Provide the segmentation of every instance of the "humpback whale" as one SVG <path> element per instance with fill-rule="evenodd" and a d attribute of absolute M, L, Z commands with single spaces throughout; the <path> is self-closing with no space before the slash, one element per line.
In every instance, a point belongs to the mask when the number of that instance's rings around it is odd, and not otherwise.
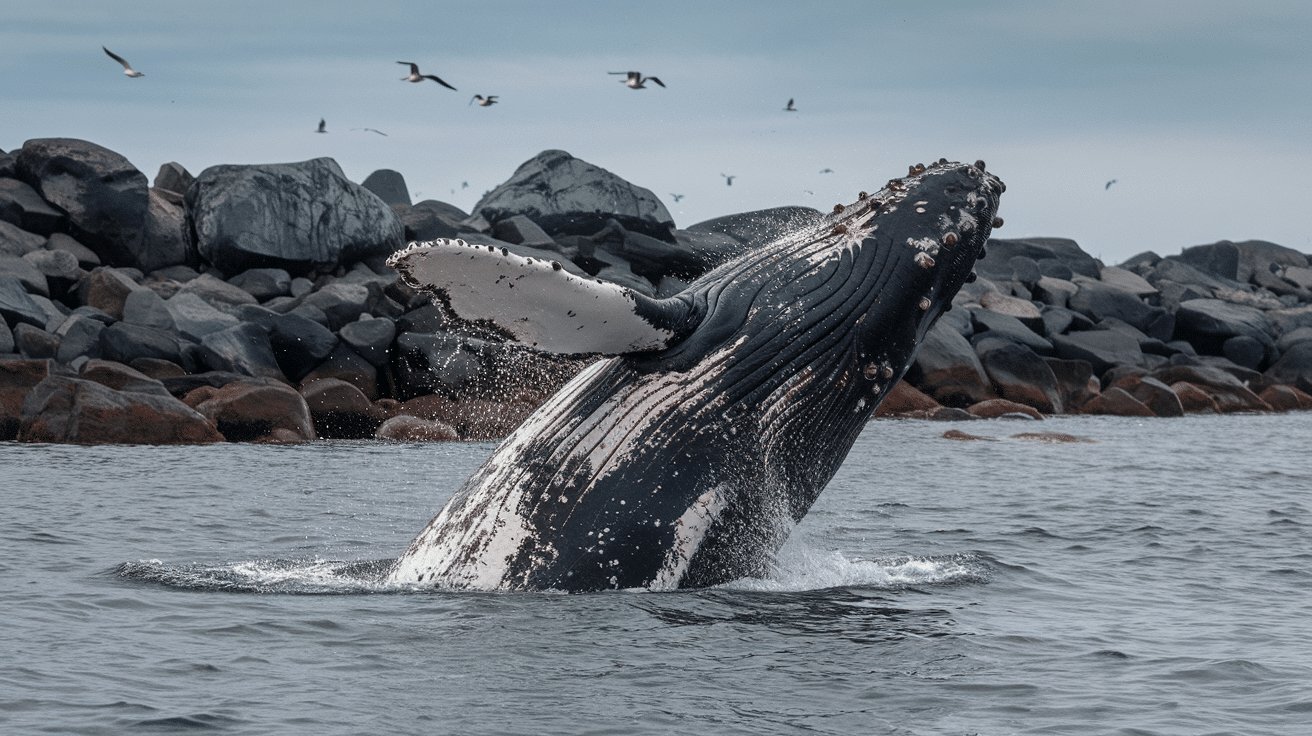
<path fill-rule="evenodd" d="M 871 196 L 862 191 L 857 201 L 713 269 L 670 298 L 654 299 L 612 283 L 573 276 L 559 264 L 453 239 L 411 244 L 388 261 L 409 285 L 429 291 L 456 316 L 496 327 L 512 340 L 547 351 L 601 355 L 525 420 L 447 502 L 388 572 L 389 583 L 461 589 L 586 591 L 704 587 L 767 573 L 775 553 L 842 463 L 866 421 L 907 369 L 927 331 L 967 280 L 993 228 L 1003 182 L 977 163 L 940 162 L 915 166 Z"/>

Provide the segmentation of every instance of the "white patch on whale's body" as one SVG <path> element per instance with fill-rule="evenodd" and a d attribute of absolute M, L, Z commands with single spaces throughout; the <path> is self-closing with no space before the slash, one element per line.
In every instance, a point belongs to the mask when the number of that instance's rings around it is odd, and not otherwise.
<path fill-rule="evenodd" d="M 388 264 L 398 270 L 409 284 L 437 293 L 460 319 L 487 320 L 511 334 L 521 344 L 563 354 L 596 352 L 615 354 L 664 348 L 674 333 L 656 327 L 636 315 L 634 292 L 617 284 L 578 277 L 561 268 L 557 262 L 525 257 L 492 246 L 470 245 L 461 240 L 441 239 L 424 243 L 414 243 L 389 257 Z M 499 257 L 487 257 L 499 252 Z"/>

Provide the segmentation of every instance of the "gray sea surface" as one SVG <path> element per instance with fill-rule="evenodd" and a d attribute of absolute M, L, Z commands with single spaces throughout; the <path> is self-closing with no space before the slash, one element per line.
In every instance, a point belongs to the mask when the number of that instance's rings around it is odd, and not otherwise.
<path fill-rule="evenodd" d="M 378 577 L 494 445 L 319 442 L 298 446 L 94 447 L 0 444 L 0 734 L 794 734 L 1312 734 L 1312 413 L 1161 418 L 1055 417 L 1042 422 L 878 420 L 868 425 L 840 472 L 782 551 L 772 576 L 702 591 L 576 595 L 421 591 L 383 586 Z M 1047 444 L 1013 438 L 1019 432 L 1078 434 L 1094 443 Z M 950 428 L 996 440 L 960 442 L 941 437 Z"/>

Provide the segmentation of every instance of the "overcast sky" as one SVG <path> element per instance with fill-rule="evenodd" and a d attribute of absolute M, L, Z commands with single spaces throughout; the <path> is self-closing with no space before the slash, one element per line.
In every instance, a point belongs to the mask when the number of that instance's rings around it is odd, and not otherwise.
<path fill-rule="evenodd" d="M 152 180 L 161 164 L 176 160 L 194 174 L 211 165 L 334 158 L 355 182 L 382 167 L 402 172 L 415 199 L 441 199 L 469 211 L 482 193 L 507 179 L 519 164 L 545 149 L 560 148 L 658 194 L 681 227 L 724 214 L 792 203 L 829 209 L 885 182 L 919 161 L 983 159 L 1008 185 L 998 237 L 1063 236 L 1112 265 L 1146 249 L 1165 255 L 1221 239 L 1265 239 L 1312 253 L 1306 211 L 1312 188 L 1312 2 L 781 2 L 777 3 L 637 2 L 242 2 L 0 1 L 0 149 L 15 150 L 28 138 L 76 136 L 124 154 Z M 628 89 L 606 72 L 632 70 L 659 77 L 667 88 Z M 459 89 L 404 82 L 407 60 Z M 144 77 L 130 80 L 100 46 L 124 56 Z M 468 104 L 474 94 L 498 95 L 499 104 L 485 108 Z M 323 117 L 329 133 L 313 132 Z"/>

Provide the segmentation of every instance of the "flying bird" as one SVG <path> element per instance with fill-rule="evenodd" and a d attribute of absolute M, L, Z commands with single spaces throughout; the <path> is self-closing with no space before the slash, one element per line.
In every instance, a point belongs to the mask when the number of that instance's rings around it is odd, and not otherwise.
<path fill-rule="evenodd" d="M 379 130 L 371 128 L 366 127 L 362 128 L 351 129 L 354 131 L 358 130 L 361 131 L 371 131 L 383 136 L 387 136 L 387 134 Z"/>
<path fill-rule="evenodd" d="M 465 182 L 462 182 L 461 189 L 467 189 L 469 186 L 467 181 L 463 181 Z"/>
<path fill-rule="evenodd" d="M 680 201 L 685 195 L 671 193 L 670 195 L 674 200 L 676 203 Z"/>
<path fill-rule="evenodd" d="M 410 66 L 410 73 L 407 77 L 401 78 L 401 81 L 406 81 L 416 83 L 420 82 L 424 79 L 430 79 L 445 87 L 454 91 L 456 89 L 436 76 L 432 75 L 420 75 L 418 65 L 412 62 L 399 61 L 395 63 Z"/>
<path fill-rule="evenodd" d="M 666 86 L 657 77 L 643 77 L 640 72 L 634 71 L 626 72 L 608 72 L 608 74 L 619 75 L 627 75 L 626 79 L 621 81 L 628 87 L 634 89 L 645 89 L 645 82 L 650 81 L 655 83 L 663 88 Z"/>
<path fill-rule="evenodd" d="M 818 172 L 822 174 L 827 173 L 833 173 L 833 170 L 829 168 L 825 168 Z"/>
<path fill-rule="evenodd" d="M 1117 182 L 1116 178 L 1108 181 L 1105 185 L 1105 190 L 1109 189 L 1111 185 Z"/>
<path fill-rule="evenodd" d="M 144 74 L 133 70 L 127 61 L 121 57 L 108 50 L 106 47 L 102 46 L 102 50 L 110 57 L 122 65 L 125 71 L 123 73 L 127 76 L 133 78 L 145 76 Z"/>
<path fill-rule="evenodd" d="M 794 99 L 790 98 L 787 103 L 786 108 L 785 106 L 784 111 L 798 111 L 794 106 Z"/>
<path fill-rule="evenodd" d="M 736 175 L 726 175 L 722 173 L 721 175 L 726 178 L 726 185 L 731 186 L 734 178 L 736 178 Z"/>
<path fill-rule="evenodd" d="M 479 106 L 486 107 L 497 103 L 497 95 L 490 95 L 485 98 L 481 95 L 475 94 L 470 102 L 470 106 L 476 101 L 478 101 Z"/>

